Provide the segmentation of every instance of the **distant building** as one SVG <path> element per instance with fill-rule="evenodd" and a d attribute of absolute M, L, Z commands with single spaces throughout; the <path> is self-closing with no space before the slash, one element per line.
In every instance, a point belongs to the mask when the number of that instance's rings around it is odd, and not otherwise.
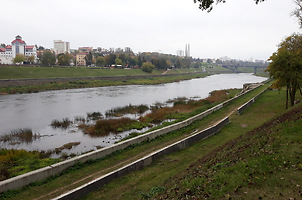
<path fill-rule="evenodd" d="M 186 44 L 185 49 L 185 57 L 190 57 L 190 44 Z"/>
<path fill-rule="evenodd" d="M 80 47 L 78 48 L 79 52 L 84 52 L 88 53 L 92 51 L 93 49 L 93 47 Z"/>
<path fill-rule="evenodd" d="M 67 53 L 66 52 L 70 53 L 70 44 L 69 42 L 65 42 L 61 40 L 54 40 L 54 49 L 53 49 L 56 55 L 63 53 Z"/>
<path fill-rule="evenodd" d="M 176 56 L 183 57 L 184 55 L 184 51 L 182 50 L 177 50 L 176 54 L 178 55 Z"/>
<path fill-rule="evenodd" d="M 29 46 L 26 46 L 25 49 L 25 56 L 27 57 L 31 56 L 35 56 L 36 58 L 37 54 L 37 51 L 35 46 L 33 45 Z"/>
<path fill-rule="evenodd" d="M 86 57 L 86 53 L 82 53 L 84 52 L 76 54 L 76 66 L 86 66 L 86 62 L 85 57 Z"/>
<path fill-rule="evenodd" d="M 21 36 L 17 35 L 13 41 L 12 40 L 11 45 L 7 45 L 5 48 L 1 48 L 0 51 L 0 64 L 11 64 L 13 63 L 13 59 L 19 54 L 26 56 L 24 57 L 34 56 L 36 61 L 37 55 L 37 50 L 35 46 L 33 45 L 26 45 L 25 41 L 23 41 Z"/>

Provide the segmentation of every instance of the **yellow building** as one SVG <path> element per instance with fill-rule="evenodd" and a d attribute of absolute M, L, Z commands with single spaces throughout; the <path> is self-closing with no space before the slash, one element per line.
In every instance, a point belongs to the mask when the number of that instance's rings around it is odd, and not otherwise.
<path fill-rule="evenodd" d="M 76 54 L 76 66 L 86 66 L 86 62 L 85 57 L 86 57 L 86 53 L 80 53 Z"/>

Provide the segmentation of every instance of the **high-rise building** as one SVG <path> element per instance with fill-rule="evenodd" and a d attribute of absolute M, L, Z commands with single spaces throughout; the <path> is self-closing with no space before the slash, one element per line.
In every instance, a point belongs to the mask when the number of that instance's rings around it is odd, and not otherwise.
<path fill-rule="evenodd" d="M 190 57 L 190 44 L 186 44 L 185 49 L 185 57 Z"/>
<path fill-rule="evenodd" d="M 68 52 L 69 54 L 70 52 L 70 44 L 69 42 L 65 42 L 61 40 L 54 40 L 54 49 L 53 49 L 56 55 L 59 54 Z"/>

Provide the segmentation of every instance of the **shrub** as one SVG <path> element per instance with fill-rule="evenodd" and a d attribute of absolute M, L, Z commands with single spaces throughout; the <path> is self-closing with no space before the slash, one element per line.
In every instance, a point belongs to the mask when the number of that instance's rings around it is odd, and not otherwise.
<path fill-rule="evenodd" d="M 153 70 L 154 68 L 155 70 L 155 66 L 150 62 L 144 62 L 142 65 L 142 71 L 149 73 L 151 73 Z"/>

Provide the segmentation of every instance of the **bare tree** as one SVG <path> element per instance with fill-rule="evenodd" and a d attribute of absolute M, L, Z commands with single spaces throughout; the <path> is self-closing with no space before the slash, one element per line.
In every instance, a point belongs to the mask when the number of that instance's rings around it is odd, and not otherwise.
<path fill-rule="evenodd" d="M 215 2 L 215 0 L 192 0 L 195 2 L 193 3 L 197 3 L 199 4 L 199 8 L 202 10 L 207 10 L 205 11 L 209 12 L 213 9 L 213 5 Z M 225 0 L 216 0 L 216 4 L 220 3 L 224 3 L 227 1 Z M 254 0 L 257 5 L 260 2 L 266 1 L 264 0 Z"/>
<path fill-rule="evenodd" d="M 292 13 L 293 16 L 297 17 L 297 20 L 298 18 L 300 28 L 302 28 L 302 0 L 294 0 L 294 1 L 297 6 L 297 7 Z"/>

